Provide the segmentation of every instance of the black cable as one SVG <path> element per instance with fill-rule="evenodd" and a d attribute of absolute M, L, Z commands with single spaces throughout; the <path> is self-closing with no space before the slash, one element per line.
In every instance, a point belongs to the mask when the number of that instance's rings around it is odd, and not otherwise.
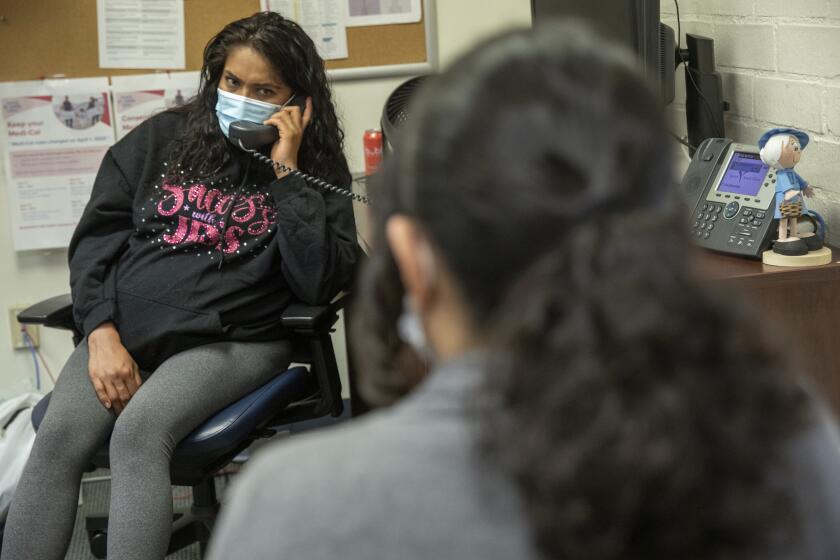
<path fill-rule="evenodd" d="M 678 0 L 674 0 L 676 12 L 677 24 L 678 29 L 677 30 L 677 51 L 680 58 L 681 62 L 683 62 L 681 51 L 681 27 L 680 14 L 679 9 Z"/>
<path fill-rule="evenodd" d="M 677 54 L 680 60 L 680 64 L 684 65 L 684 72 L 688 77 L 697 93 L 699 94 L 709 115 L 710 120 L 713 124 L 718 137 L 723 137 L 723 131 L 718 129 L 713 110 L 710 103 L 697 84 L 694 78 L 690 68 L 683 57 L 681 46 L 681 21 L 678 0 L 674 0 L 677 20 Z"/>
<path fill-rule="evenodd" d="M 678 0 L 674 0 L 676 9 L 677 25 L 677 52 L 681 62 L 684 63 L 681 50 L 681 25 Z M 692 151 L 696 151 L 696 147 L 686 140 L 674 133 L 669 131 L 669 134 L 675 138 L 679 143 L 687 147 Z"/>
<path fill-rule="evenodd" d="M 684 139 L 679 136 L 675 133 L 669 131 L 669 134 L 681 144 L 687 147 L 693 151 L 697 151 L 697 148 Z"/>
<path fill-rule="evenodd" d="M 285 164 L 275 161 L 254 149 L 250 149 L 245 147 L 240 139 L 239 141 L 239 147 L 253 156 L 257 159 L 271 166 L 276 170 L 294 175 L 327 191 L 346 196 L 352 200 L 366 204 L 370 204 L 370 200 L 368 197 L 354 193 L 352 191 L 333 185 L 328 182 L 298 170 L 287 167 Z"/>

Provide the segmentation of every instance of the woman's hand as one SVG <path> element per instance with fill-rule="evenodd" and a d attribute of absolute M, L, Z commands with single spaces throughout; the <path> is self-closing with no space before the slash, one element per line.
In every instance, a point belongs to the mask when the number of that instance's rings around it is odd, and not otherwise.
<path fill-rule="evenodd" d="M 279 134 L 279 138 L 272 147 L 271 158 L 282 163 L 291 169 L 297 169 L 298 154 L 304 131 L 310 122 L 312 113 L 312 98 L 307 96 L 305 109 L 303 114 L 297 105 L 289 105 L 273 115 L 262 124 L 271 125 L 277 127 Z M 289 173 L 277 170 L 277 177 L 281 178 Z"/>
<path fill-rule="evenodd" d="M 105 322 L 89 334 L 88 339 L 89 359 L 88 370 L 89 376 L 99 399 L 106 408 L 113 409 L 118 416 L 142 384 L 138 366 L 122 344 L 116 328 L 112 322 Z"/>
<path fill-rule="evenodd" d="M 813 187 L 809 186 L 808 186 L 802 191 L 805 197 L 811 198 L 815 196 L 815 191 Z"/>

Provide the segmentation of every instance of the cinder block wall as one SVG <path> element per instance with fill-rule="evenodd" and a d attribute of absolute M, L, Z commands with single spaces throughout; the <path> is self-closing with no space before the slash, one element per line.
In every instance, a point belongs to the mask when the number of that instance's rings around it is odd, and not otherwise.
<path fill-rule="evenodd" d="M 805 130 L 812 138 L 796 171 L 816 187 L 816 197 L 809 202 L 810 207 L 824 215 L 830 224 L 829 241 L 840 247 L 840 0 L 679 0 L 683 37 L 688 32 L 714 38 L 717 68 L 722 75 L 724 98 L 732 105 L 725 122 L 727 136 L 739 142 L 754 144 L 764 131 L 775 126 L 790 126 Z M 677 100 L 670 109 L 676 133 L 685 134 L 685 84 L 683 70 L 677 72 Z M 677 30 L 674 0 L 661 0 L 662 21 Z"/>

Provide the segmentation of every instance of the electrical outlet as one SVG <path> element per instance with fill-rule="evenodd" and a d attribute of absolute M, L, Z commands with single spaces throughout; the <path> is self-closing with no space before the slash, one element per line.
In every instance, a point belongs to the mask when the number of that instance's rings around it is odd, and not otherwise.
<path fill-rule="evenodd" d="M 17 320 L 17 315 L 28 307 L 27 305 L 18 305 L 9 307 L 9 322 L 11 334 L 12 345 L 14 349 L 25 349 L 29 347 L 24 340 L 23 333 L 21 329 L 21 325 Z M 26 329 L 30 337 L 35 348 L 39 348 L 39 329 L 37 325 L 26 325 Z"/>

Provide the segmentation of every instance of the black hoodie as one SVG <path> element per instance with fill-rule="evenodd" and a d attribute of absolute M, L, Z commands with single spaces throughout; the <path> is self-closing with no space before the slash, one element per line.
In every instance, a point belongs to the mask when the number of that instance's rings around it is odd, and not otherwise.
<path fill-rule="evenodd" d="M 85 335 L 107 320 L 115 323 L 123 344 L 141 368 L 151 370 L 173 354 L 199 345 L 224 340 L 255 341 L 285 338 L 278 321 L 282 311 L 293 299 L 312 304 L 326 303 L 350 282 L 359 255 L 351 200 L 341 195 L 326 193 L 291 175 L 275 180 L 272 169 L 231 145 L 225 164 L 208 178 L 191 178 L 189 170 L 168 170 L 164 167 L 171 141 L 178 136 L 186 117 L 183 113 L 164 112 L 144 122 L 106 152 L 89 200 L 71 241 L 69 255 L 75 321 Z"/>

